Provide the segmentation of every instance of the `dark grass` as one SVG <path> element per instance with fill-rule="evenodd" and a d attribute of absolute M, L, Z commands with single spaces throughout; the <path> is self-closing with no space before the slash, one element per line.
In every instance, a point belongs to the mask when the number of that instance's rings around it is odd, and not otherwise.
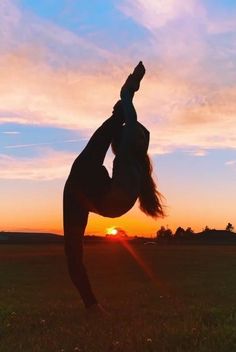
<path fill-rule="evenodd" d="M 68 351 L 109 352 L 113 351 L 132 352 L 180 352 L 184 351 L 201 352 L 236 352 L 236 246 L 152 246 L 136 245 L 134 248 L 153 271 L 157 281 L 150 280 L 125 249 L 118 243 L 112 244 L 90 244 L 85 246 L 85 259 L 94 289 L 101 302 L 111 313 L 111 317 L 107 319 L 88 316 L 68 276 L 62 245 L 0 245 L 0 352 L 41 352 Z"/>

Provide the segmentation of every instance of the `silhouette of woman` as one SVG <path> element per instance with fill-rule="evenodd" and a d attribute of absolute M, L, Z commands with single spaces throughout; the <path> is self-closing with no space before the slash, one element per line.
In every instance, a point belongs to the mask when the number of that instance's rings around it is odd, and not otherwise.
<path fill-rule="evenodd" d="M 79 292 L 86 308 L 100 307 L 92 291 L 83 261 L 83 237 L 90 211 L 106 217 L 118 217 L 124 214 L 133 207 L 138 198 L 141 210 L 152 217 L 162 216 L 163 212 L 160 200 L 160 195 L 152 178 L 152 167 L 147 153 L 149 142 L 149 131 L 137 121 L 137 116 L 132 101 L 134 94 L 139 88 L 140 83 L 145 73 L 145 69 L 141 61 L 128 77 L 121 90 L 121 100 L 115 104 L 112 115 L 97 129 L 80 155 L 75 159 L 65 185 L 63 201 L 65 252 L 67 259 L 69 273 L 72 280 Z M 113 170 L 111 179 L 103 163 L 105 156 L 111 144 L 115 157 L 113 163 Z"/>

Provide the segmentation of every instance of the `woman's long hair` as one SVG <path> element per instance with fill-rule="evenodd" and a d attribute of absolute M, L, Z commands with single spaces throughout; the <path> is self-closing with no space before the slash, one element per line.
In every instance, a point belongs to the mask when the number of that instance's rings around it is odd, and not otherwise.
<path fill-rule="evenodd" d="M 143 166 L 143 173 L 141 182 L 141 186 L 139 198 L 139 204 L 140 208 L 145 214 L 155 218 L 164 216 L 164 212 L 162 204 L 162 196 L 160 192 L 158 191 L 155 183 L 152 177 L 152 172 L 153 170 L 151 162 L 149 157 L 147 153 L 144 157 L 142 164 Z"/>
<path fill-rule="evenodd" d="M 142 165 L 142 175 L 140 191 L 139 196 L 139 202 L 140 208 L 145 214 L 150 216 L 154 218 L 160 217 L 164 217 L 164 212 L 162 204 L 162 197 L 161 193 L 157 189 L 156 185 L 152 177 L 152 171 L 153 171 L 151 162 L 149 157 L 147 153 L 143 154 L 136 151 L 136 157 L 140 158 L 140 161 Z M 114 153 L 116 156 L 119 152 L 119 148 L 122 136 L 122 131 L 125 126 L 120 126 L 113 135 L 113 139 L 111 145 Z M 142 128 L 149 132 L 141 124 Z"/>

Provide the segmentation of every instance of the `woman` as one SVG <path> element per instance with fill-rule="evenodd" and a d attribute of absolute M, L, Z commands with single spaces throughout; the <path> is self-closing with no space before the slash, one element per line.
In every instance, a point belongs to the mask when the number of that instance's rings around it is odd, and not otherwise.
<path fill-rule="evenodd" d="M 149 143 L 149 133 L 144 126 L 137 122 L 137 116 L 132 101 L 134 94 L 139 88 L 140 82 L 145 73 L 145 69 L 141 61 L 127 79 L 121 90 L 121 100 L 116 103 L 111 117 L 106 120 L 95 132 L 85 148 L 73 163 L 70 174 L 65 184 L 63 204 L 65 249 L 70 277 L 80 294 L 86 308 L 99 307 L 98 303 L 92 291 L 83 261 L 83 236 L 87 223 L 89 211 L 108 217 L 117 217 L 122 215 L 132 208 L 138 198 L 141 210 L 152 217 L 162 216 L 163 212 L 160 200 L 160 195 L 151 176 L 152 170 L 147 152 Z M 113 164 L 112 179 L 103 164 L 106 153 L 111 143 L 115 158 Z"/>

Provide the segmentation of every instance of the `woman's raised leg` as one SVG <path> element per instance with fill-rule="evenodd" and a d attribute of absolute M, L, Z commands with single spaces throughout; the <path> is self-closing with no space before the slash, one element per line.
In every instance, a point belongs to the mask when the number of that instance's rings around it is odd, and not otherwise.
<path fill-rule="evenodd" d="M 124 113 L 125 124 L 125 128 L 123 133 L 120 148 L 120 154 L 129 152 L 135 142 L 137 128 L 138 124 L 137 119 L 137 114 L 133 102 L 134 93 L 139 90 L 141 80 L 145 74 L 145 69 L 141 61 L 135 68 L 132 74 L 128 76 L 127 80 L 122 87 L 120 93 L 122 106 Z"/>

